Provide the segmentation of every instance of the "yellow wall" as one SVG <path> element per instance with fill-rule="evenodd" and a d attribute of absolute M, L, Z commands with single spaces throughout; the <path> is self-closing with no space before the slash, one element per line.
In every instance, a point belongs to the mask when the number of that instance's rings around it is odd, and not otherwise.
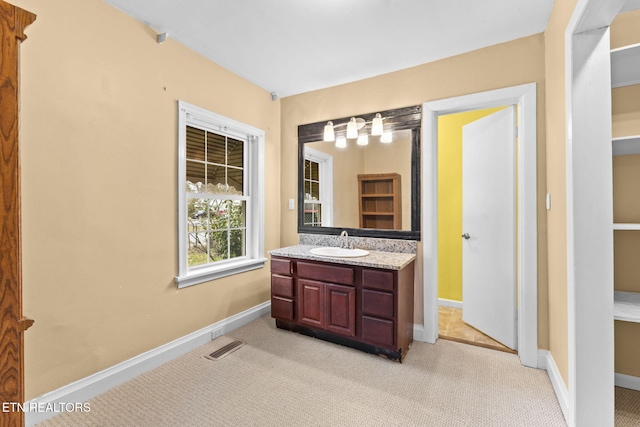
<path fill-rule="evenodd" d="M 613 184 L 614 222 L 640 223 L 640 198 L 638 198 L 638 183 L 640 183 L 640 155 L 613 156 Z M 614 286 L 616 290 L 640 292 L 638 253 L 640 252 L 640 231 L 615 231 L 614 236 Z M 612 90 L 612 131 L 614 137 L 640 135 L 640 85 L 635 85 Z M 619 373 L 640 377 L 640 324 L 615 321 L 615 370 Z M 619 15 L 611 25 L 611 47 L 615 48 L 640 43 L 640 10 Z"/>
<path fill-rule="evenodd" d="M 30 399 L 87 376 L 256 305 L 269 299 L 269 267 L 178 291 L 173 280 L 177 273 L 177 100 L 183 100 L 266 131 L 266 198 L 270 204 L 265 220 L 265 250 L 280 247 L 280 101 L 272 102 L 268 93 L 169 39 L 158 45 L 154 31 L 99 0 L 15 0 L 16 5 L 37 14 L 37 21 L 27 29 L 28 38 L 21 46 L 21 139 L 23 226 L 23 276 L 24 314 L 36 321 L 25 337 L 26 399 Z"/>
<path fill-rule="evenodd" d="M 467 124 L 500 110 L 504 107 L 480 110 L 442 116 L 438 117 L 438 286 L 438 297 L 449 300 L 462 301 L 462 241 L 461 236 L 462 232 L 462 127 Z"/>
<path fill-rule="evenodd" d="M 539 348 L 547 348 L 547 335 L 548 327 L 546 315 L 547 305 L 546 276 L 546 239 L 544 222 L 545 166 L 545 80 L 543 35 L 539 34 L 392 73 L 343 85 L 293 96 L 282 99 L 282 141 L 281 198 L 285 200 L 297 196 L 297 126 L 343 117 L 420 104 L 429 101 L 534 82 L 537 82 L 538 144 L 538 186 L 539 226 L 538 256 L 542 261 L 539 265 Z M 284 246 L 298 243 L 296 211 L 282 210 L 281 229 L 281 241 Z M 415 323 L 423 323 L 421 244 L 419 251 L 415 292 Z"/>

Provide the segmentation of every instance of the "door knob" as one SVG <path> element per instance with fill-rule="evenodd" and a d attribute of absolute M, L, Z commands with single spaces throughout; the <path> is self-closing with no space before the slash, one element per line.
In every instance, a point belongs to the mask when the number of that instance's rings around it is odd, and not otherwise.
<path fill-rule="evenodd" d="M 461 236 L 465 239 L 470 239 L 470 235 L 467 233 L 465 233 Z"/>

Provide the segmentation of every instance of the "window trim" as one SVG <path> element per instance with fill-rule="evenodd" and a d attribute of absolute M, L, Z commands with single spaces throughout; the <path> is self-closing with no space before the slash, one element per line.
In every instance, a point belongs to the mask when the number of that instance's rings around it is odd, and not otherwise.
<path fill-rule="evenodd" d="M 320 178 L 319 182 L 320 186 L 320 202 L 322 211 L 321 226 L 324 227 L 333 227 L 333 156 L 310 147 L 305 147 L 305 160 L 309 160 L 318 164 Z"/>
<path fill-rule="evenodd" d="M 267 260 L 264 254 L 264 149 L 265 132 L 259 129 L 179 100 L 178 103 L 178 257 L 179 274 L 174 279 L 178 288 L 182 288 L 264 267 Z M 211 265 L 187 267 L 187 225 L 186 164 L 186 129 L 188 125 L 206 129 L 212 132 L 219 132 L 242 139 L 248 139 L 245 170 L 247 186 L 246 190 L 251 200 L 246 213 L 246 255 L 240 258 L 222 261 Z"/>

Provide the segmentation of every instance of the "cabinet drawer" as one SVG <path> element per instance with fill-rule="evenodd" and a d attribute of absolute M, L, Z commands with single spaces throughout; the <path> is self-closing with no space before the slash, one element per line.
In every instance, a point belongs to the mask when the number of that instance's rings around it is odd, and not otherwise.
<path fill-rule="evenodd" d="M 294 320 L 294 305 L 293 300 L 279 297 L 275 296 L 272 296 L 271 301 L 271 317 L 278 318 L 286 320 Z"/>
<path fill-rule="evenodd" d="M 291 266 L 291 261 L 282 259 L 271 259 L 271 272 L 277 274 L 292 275 Z"/>
<path fill-rule="evenodd" d="M 271 286 L 272 294 L 275 295 L 288 298 L 293 298 L 294 294 L 293 287 L 293 278 L 291 277 L 283 276 L 272 274 L 271 279 Z"/>
<path fill-rule="evenodd" d="M 363 316 L 362 321 L 362 335 L 364 339 L 370 342 L 386 346 L 394 346 L 394 323 L 393 321 Z"/>
<path fill-rule="evenodd" d="M 354 282 L 354 273 L 352 268 L 334 266 L 303 262 L 297 261 L 297 269 L 298 277 L 326 282 L 348 285 L 352 285 Z"/>
<path fill-rule="evenodd" d="M 389 291 L 393 291 L 394 287 L 393 272 L 389 271 L 372 270 L 366 269 L 362 269 L 362 279 L 363 287 L 367 288 L 385 290 Z"/>
<path fill-rule="evenodd" d="M 363 289 L 362 294 L 362 314 L 394 320 L 394 297 L 392 293 Z"/>

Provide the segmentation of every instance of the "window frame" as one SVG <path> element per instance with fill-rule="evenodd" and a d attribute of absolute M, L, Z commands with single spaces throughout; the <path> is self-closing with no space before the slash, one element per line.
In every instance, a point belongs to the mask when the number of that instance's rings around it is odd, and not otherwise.
<path fill-rule="evenodd" d="M 174 279 L 178 288 L 182 288 L 264 267 L 267 259 L 264 255 L 264 146 L 265 132 L 259 129 L 182 101 L 178 101 L 178 247 L 178 263 L 179 273 Z M 188 223 L 187 206 L 186 175 L 186 129 L 188 125 L 214 133 L 245 141 L 244 160 L 243 166 L 245 187 L 244 192 L 247 196 L 245 256 L 192 267 L 188 267 L 187 256 Z"/>
<path fill-rule="evenodd" d="M 321 218 L 321 227 L 333 227 L 333 156 L 310 147 L 305 147 L 304 159 L 317 163 L 319 168 L 319 194 L 320 196 L 318 201 L 321 206 L 322 211 Z M 306 199 L 304 203 L 310 203 Z"/>

